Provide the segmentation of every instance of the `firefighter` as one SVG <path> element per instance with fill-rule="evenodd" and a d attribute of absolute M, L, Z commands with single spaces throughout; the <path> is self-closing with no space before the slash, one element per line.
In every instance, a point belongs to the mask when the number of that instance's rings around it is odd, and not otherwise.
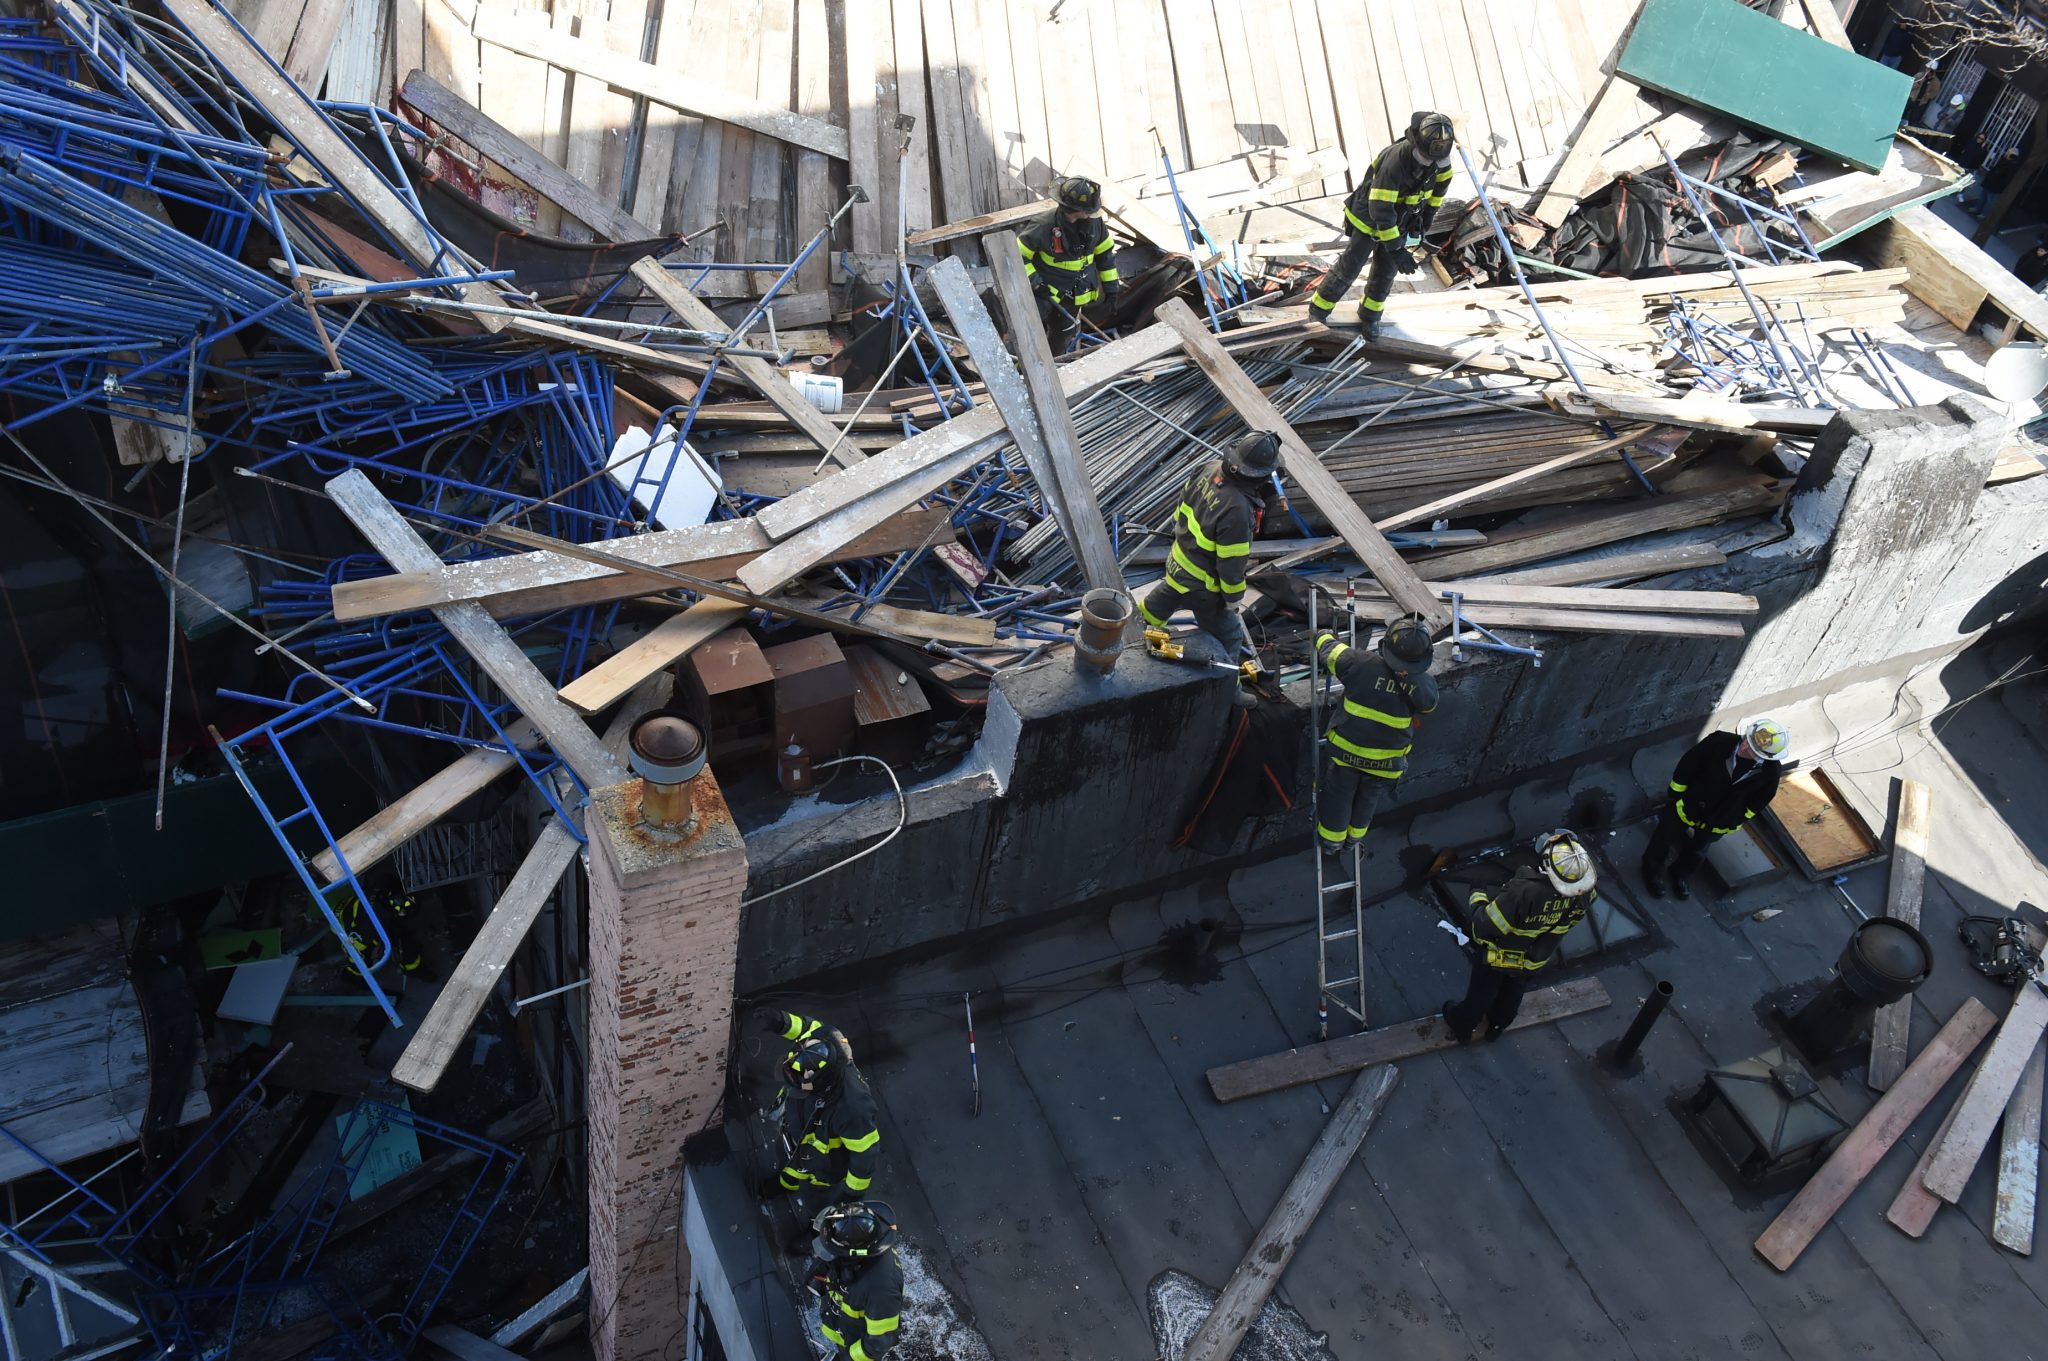
<path fill-rule="evenodd" d="M 351 892 L 347 903 L 338 914 L 351 944 L 366 965 L 374 970 L 378 956 L 384 952 L 376 930 L 381 923 L 390 942 L 389 962 L 396 962 L 402 975 L 421 971 L 424 960 L 417 938 L 408 920 L 408 915 L 416 905 L 412 896 L 400 890 L 386 894 L 374 910 L 367 907 L 361 898 Z M 349 970 L 361 977 L 361 970 L 350 960 Z"/>
<path fill-rule="evenodd" d="M 772 1008 L 755 1014 L 763 1029 L 775 1026 L 790 1045 L 780 1066 L 785 1083 L 781 1111 L 782 1164 L 775 1175 L 764 1180 L 760 1190 L 764 1200 L 795 1192 L 799 1199 L 841 1203 L 860 1199 L 872 1185 L 879 1143 L 877 1107 L 867 1082 L 850 1060 L 850 1050 L 840 1034 L 823 1023 Z"/>
<path fill-rule="evenodd" d="M 1366 339 L 1376 336 L 1396 274 L 1412 273 L 1419 265 L 1415 252 L 1436 210 L 1440 208 L 1453 173 L 1449 162 L 1455 139 L 1450 119 L 1440 112 L 1414 111 L 1407 132 L 1379 154 L 1345 205 L 1346 248 L 1310 298 L 1310 316 L 1328 322 L 1340 300 L 1371 256 L 1371 270 L 1359 305 L 1358 322 Z"/>
<path fill-rule="evenodd" d="M 1689 899 L 1688 876 L 1697 868 L 1708 845 L 1754 818 L 1775 797 L 1784 769 L 1782 758 L 1790 741 L 1786 727 L 1771 718 L 1759 718 L 1745 724 L 1740 734 L 1718 730 L 1701 739 L 1678 762 L 1669 782 L 1670 798 L 1660 811 L 1658 824 L 1641 865 L 1642 880 L 1652 896 L 1664 897 L 1666 868 L 1670 870 L 1670 890 L 1677 899 Z"/>
<path fill-rule="evenodd" d="M 1250 432 L 1236 440 L 1223 457 L 1205 462 L 1189 477 L 1174 516 L 1174 540 L 1164 578 L 1139 602 L 1145 624 L 1161 630 L 1180 608 L 1192 610 L 1197 625 L 1221 643 L 1232 662 L 1253 652 L 1240 612 L 1253 538 L 1258 534 L 1264 510 L 1264 494 L 1278 466 L 1279 440 L 1271 432 Z M 1257 701 L 1242 689 L 1237 699 L 1241 707 L 1252 707 Z"/>
<path fill-rule="evenodd" d="M 1122 287 L 1114 261 L 1114 242 L 1101 216 L 1101 185 L 1090 179 L 1069 176 L 1058 183 L 1054 211 L 1019 236 L 1020 250 L 1051 350 L 1056 355 L 1065 353 L 1079 329 L 1081 310 L 1100 300 L 1113 313 Z"/>
<path fill-rule="evenodd" d="M 1471 973 L 1467 993 L 1459 1002 L 1444 1001 L 1441 1014 L 1459 1044 L 1470 1043 L 1483 1019 L 1489 1026 L 1488 1041 L 1498 1040 L 1512 1023 L 1531 980 L 1550 962 L 1564 936 L 1583 918 L 1595 899 L 1596 874 L 1590 854 L 1571 830 L 1557 829 L 1536 839 L 1536 865 L 1517 868 L 1500 889 L 1474 891 L 1469 900 L 1472 913 L 1468 930 Z"/>
<path fill-rule="evenodd" d="M 1332 713 L 1318 779 L 1316 831 L 1321 852 L 1333 856 L 1366 838 L 1376 808 L 1405 771 L 1412 748 L 1416 716 L 1435 712 L 1438 690 L 1429 672 L 1433 644 L 1427 624 L 1420 615 L 1405 615 L 1389 625 L 1372 653 L 1352 646 L 1324 631 L 1315 640 L 1316 657 L 1343 686 L 1342 704 Z"/>
<path fill-rule="evenodd" d="M 832 1361 L 877 1361 L 892 1349 L 899 1335 L 904 1276 L 896 1254 L 897 1230 L 892 1209 L 881 1201 L 862 1201 L 826 1208 L 815 1218 L 810 1285 L 820 1301 L 820 1329 L 835 1349 Z"/>

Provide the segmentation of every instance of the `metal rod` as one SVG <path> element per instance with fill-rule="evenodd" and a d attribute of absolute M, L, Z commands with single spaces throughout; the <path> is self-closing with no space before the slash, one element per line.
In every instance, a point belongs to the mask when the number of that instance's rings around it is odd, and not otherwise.
<path fill-rule="evenodd" d="M 1609 1065 L 1622 1068 L 1632 1061 L 1646 1036 L 1669 1004 L 1674 994 L 1674 987 L 1670 982 L 1659 980 L 1645 999 L 1629 1027 L 1608 1057 Z"/>
<path fill-rule="evenodd" d="M 510 1010 L 516 1015 L 524 1008 L 536 1002 L 567 993 L 587 986 L 591 980 L 587 977 L 571 983 L 524 998 L 512 1000 Z"/>
<path fill-rule="evenodd" d="M 170 732 L 177 636 L 177 590 L 173 587 L 166 587 L 166 647 L 158 760 L 158 773 L 154 814 L 154 830 L 162 832 L 168 779 L 168 745 Z M 175 581 L 179 569 L 195 432 L 192 419 L 198 372 L 198 347 L 195 342 L 188 374 L 185 429 L 181 437 L 183 445 L 168 576 Z"/>

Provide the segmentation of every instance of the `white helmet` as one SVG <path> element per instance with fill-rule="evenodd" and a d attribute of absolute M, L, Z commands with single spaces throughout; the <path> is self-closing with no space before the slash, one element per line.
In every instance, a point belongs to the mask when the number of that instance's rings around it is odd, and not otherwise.
<path fill-rule="evenodd" d="M 1768 716 L 1752 720 L 1743 726 L 1740 736 L 1743 744 L 1760 759 L 1781 760 L 1789 746 L 1789 733 L 1783 724 Z"/>
<path fill-rule="evenodd" d="M 1592 857 L 1572 831 L 1559 828 L 1538 837 L 1534 844 L 1540 869 L 1556 891 L 1567 897 L 1577 897 L 1592 893 L 1596 884 L 1596 873 Z"/>

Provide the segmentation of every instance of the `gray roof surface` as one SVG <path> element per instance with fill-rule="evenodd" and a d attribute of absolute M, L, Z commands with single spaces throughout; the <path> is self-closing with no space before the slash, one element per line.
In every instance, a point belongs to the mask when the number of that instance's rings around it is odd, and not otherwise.
<path fill-rule="evenodd" d="M 1883 1222 L 1883 1212 L 1962 1083 L 1953 1081 L 1789 1273 L 1777 1273 L 1749 1246 L 1786 1199 L 1734 1190 L 1701 1153 L 1668 1105 L 1712 1067 L 1773 1047 L 1764 998 L 1822 980 L 1852 924 L 1831 890 L 1794 876 L 1689 903 L 1645 900 L 1634 878 L 1650 802 L 1683 740 L 1406 819 L 1396 808 L 1373 833 L 1368 879 L 1390 897 L 1367 912 L 1375 1021 L 1423 1016 L 1463 988 L 1464 964 L 1422 896 L 1396 890 L 1418 847 L 1474 847 L 1556 826 L 1574 797 L 1605 788 L 1626 820 L 1600 844 L 1606 890 L 1634 896 L 1657 937 L 1591 964 L 1616 1001 L 1607 1011 L 1401 1065 L 1401 1082 L 1286 1273 L 1280 1296 L 1339 1358 L 1871 1357 L 1970 1360 L 2038 1355 L 2048 1335 L 2048 1254 L 2022 1259 L 1989 1242 L 1994 1157 L 1917 1243 Z M 884 1109 L 884 1169 L 876 1185 L 1000 1361 L 1060 1357 L 1128 1361 L 1156 1355 L 1153 1307 L 1185 1307 L 1187 1278 L 1220 1289 L 1347 1086 L 1347 1079 L 1222 1105 L 1207 1090 L 1205 1069 L 1314 1039 L 1311 868 L 1306 853 L 876 974 L 856 993 L 786 999 L 846 1027 Z M 1885 828 L 1892 779 L 1904 773 L 1934 786 L 1934 829 L 1923 921 L 1938 967 L 1916 1002 L 1915 1051 L 1967 994 L 2004 1013 L 2007 998 L 1971 971 L 1953 928 L 1960 915 L 2048 901 L 2048 685 L 2030 676 L 1938 717 L 1936 711 L 2008 670 L 2035 667 L 2028 639 L 2008 637 L 1900 679 L 1867 682 L 1786 711 L 1800 753 L 1832 770 L 1873 825 Z M 1677 997 L 1633 1076 L 1613 1076 L 1594 1059 L 1657 978 L 1673 981 Z M 1822 1086 L 1852 1122 L 1872 1104 L 1859 1059 Z M 974 991 L 982 1108 L 972 1117 L 962 993 Z M 1867 908 L 1884 903 L 1885 866 L 1853 872 L 1848 889 Z M 1191 922 L 1225 923 L 1212 957 L 1197 956 Z M 1048 899 L 1058 898 L 1056 848 L 1048 848 Z M 1276 1334 L 1262 1355 L 1302 1354 Z"/>

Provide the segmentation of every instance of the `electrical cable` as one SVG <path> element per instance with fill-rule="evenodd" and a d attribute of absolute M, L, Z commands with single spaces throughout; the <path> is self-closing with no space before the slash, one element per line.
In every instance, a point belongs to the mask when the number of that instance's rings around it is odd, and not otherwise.
<path fill-rule="evenodd" d="M 814 768 L 822 770 L 856 762 L 878 765 L 889 777 L 898 799 L 898 818 L 896 826 L 879 841 L 833 864 L 780 887 L 741 900 L 740 906 L 745 907 L 789 891 L 842 868 L 872 854 L 895 839 L 907 824 L 908 803 L 899 779 L 891 766 L 880 758 L 866 755 L 853 755 L 820 763 Z"/>

